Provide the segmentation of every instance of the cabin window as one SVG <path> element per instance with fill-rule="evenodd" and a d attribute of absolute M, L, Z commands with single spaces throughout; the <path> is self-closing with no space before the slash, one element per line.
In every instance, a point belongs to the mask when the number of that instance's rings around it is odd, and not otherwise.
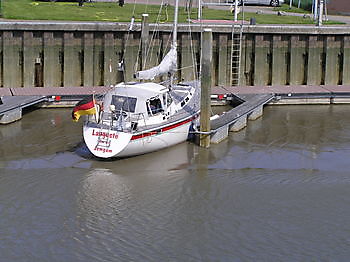
<path fill-rule="evenodd" d="M 160 113 L 164 111 L 162 105 L 161 100 L 157 97 L 158 98 L 154 98 L 147 101 L 147 107 L 149 116 L 150 115 L 154 115 Z"/>
<path fill-rule="evenodd" d="M 136 98 L 123 96 L 113 95 L 112 98 L 111 104 L 115 106 L 115 111 L 119 111 L 122 110 L 122 111 L 134 113 L 135 111 L 136 103 L 137 99 Z"/>

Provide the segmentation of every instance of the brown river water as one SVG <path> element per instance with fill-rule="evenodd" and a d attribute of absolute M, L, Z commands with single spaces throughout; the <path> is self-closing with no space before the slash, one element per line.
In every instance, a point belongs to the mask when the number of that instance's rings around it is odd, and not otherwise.
<path fill-rule="evenodd" d="M 22 120 L 0 128 L 0 262 L 82 261 L 86 262 L 105 261 L 348 261 L 350 256 L 350 140 L 350 105 L 311 106 L 274 106 L 265 108 L 263 117 L 255 121 L 249 121 L 247 128 L 231 135 L 223 142 L 206 150 L 187 142 L 158 152 L 126 159 L 110 161 L 101 161 L 92 157 L 82 143 L 81 123 L 72 123 L 69 109 L 41 109 L 26 113 Z"/>

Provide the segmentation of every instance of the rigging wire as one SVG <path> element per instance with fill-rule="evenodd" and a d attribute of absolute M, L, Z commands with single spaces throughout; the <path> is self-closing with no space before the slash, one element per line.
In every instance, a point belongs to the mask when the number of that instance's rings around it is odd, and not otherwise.
<path fill-rule="evenodd" d="M 151 38 L 149 42 L 148 48 L 147 50 L 145 60 L 144 58 L 143 69 L 146 65 L 147 59 L 150 53 L 149 61 L 151 62 L 152 61 L 152 57 L 154 46 L 155 39 L 157 34 L 159 35 L 159 27 L 161 14 L 164 4 L 164 0 L 162 0 L 161 4 L 157 17 L 155 24 L 155 28 L 153 31 Z M 160 51 L 160 48 L 159 46 L 159 50 Z M 161 53 L 159 52 L 159 54 Z"/>
<path fill-rule="evenodd" d="M 155 35 L 159 30 L 159 24 L 160 16 L 162 9 L 164 0 L 162 0 L 162 1 L 159 12 L 158 13 L 155 24 L 155 28 L 153 31 L 152 35 L 148 44 L 148 47 L 146 51 L 145 57 L 142 57 L 141 64 L 141 70 L 144 70 L 145 66 L 146 68 L 147 61 L 151 61 L 152 57 L 151 56 L 148 60 L 149 54 L 153 48 L 153 41 L 155 37 Z M 142 48 L 142 43 L 141 41 L 139 42 L 138 53 L 137 58 L 134 65 L 134 72 L 137 72 L 138 70 L 138 66 L 140 62 L 139 59 L 140 53 L 142 56 L 142 52 L 143 46 Z M 147 9 L 146 7 L 145 12 L 146 14 Z"/>

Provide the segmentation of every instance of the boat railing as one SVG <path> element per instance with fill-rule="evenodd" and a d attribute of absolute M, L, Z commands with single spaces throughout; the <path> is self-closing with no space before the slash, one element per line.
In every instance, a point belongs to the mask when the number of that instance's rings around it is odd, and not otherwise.
<path fill-rule="evenodd" d="M 146 121 L 145 116 L 143 113 L 132 113 L 123 111 L 120 111 L 116 112 L 101 112 L 98 124 L 102 126 L 108 127 L 108 129 L 113 130 L 120 131 L 129 132 L 133 133 L 137 131 L 139 125 L 146 125 Z M 94 118 L 90 118 L 94 121 L 95 123 Z"/>

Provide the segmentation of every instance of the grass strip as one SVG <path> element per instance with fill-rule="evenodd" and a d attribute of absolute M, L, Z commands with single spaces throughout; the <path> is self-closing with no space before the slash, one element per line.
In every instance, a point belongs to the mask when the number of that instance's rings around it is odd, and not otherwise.
<path fill-rule="evenodd" d="M 3 18 L 7 19 L 24 20 L 44 20 L 77 21 L 91 21 L 114 22 L 129 22 L 133 14 L 136 22 L 140 22 L 143 13 L 149 13 L 149 22 L 169 23 L 173 21 L 174 8 L 172 6 L 160 8 L 159 5 L 126 4 L 122 8 L 115 2 L 107 2 L 85 3 L 80 8 L 77 2 L 46 2 L 26 0 L 2 0 L 3 6 Z M 244 19 L 248 21 L 253 17 L 256 19 L 257 24 L 313 24 L 312 19 L 294 16 L 281 16 L 266 14 L 244 13 Z M 228 8 L 227 10 L 220 10 L 203 8 L 203 19 L 224 20 L 233 20 L 233 15 Z M 190 16 L 184 8 L 180 8 L 179 13 L 179 23 L 188 22 L 188 18 L 193 19 L 197 19 L 197 9 L 193 8 Z M 342 23 L 329 21 L 327 24 L 340 24 Z M 239 19 L 242 19 L 243 15 L 239 14 Z"/>

